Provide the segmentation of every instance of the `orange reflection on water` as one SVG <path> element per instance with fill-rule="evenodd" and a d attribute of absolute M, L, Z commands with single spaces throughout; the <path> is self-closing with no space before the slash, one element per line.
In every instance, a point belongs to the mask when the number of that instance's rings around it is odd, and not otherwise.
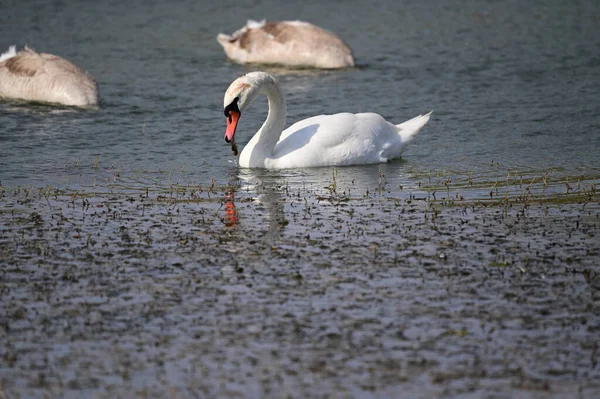
<path fill-rule="evenodd" d="M 234 192 L 230 192 L 225 195 L 225 217 L 224 221 L 226 226 L 233 227 L 237 225 L 239 218 L 235 205 L 234 200 Z"/>

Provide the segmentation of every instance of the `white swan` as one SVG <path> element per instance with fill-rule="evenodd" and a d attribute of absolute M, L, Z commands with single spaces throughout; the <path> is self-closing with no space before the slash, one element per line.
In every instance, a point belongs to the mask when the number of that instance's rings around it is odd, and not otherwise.
<path fill-rule="evenodd" d="M 263 72 L 251 72 L 235 80 L 226 91 L 224 98 L 224 112 L 228 122 L 224 138 L 228 143 L 233 141 L 240 116 L 261 92 L 267 94 L 269 109 L 267 119 L 259 130 L 243 149 L 239 157 L 239 163 L 241 167 L 274 169 L 342 165 L 381 163 L 400 156 L 406 145 L 422 128 L 429 120 L 431 112 L 417 117 L 398 125 L 387 122 L 382 116 L 372 113 L 320 115 L 297 122 L 285 130 L 286 105 L 279 83 L 270 75 Z"/>
<path fill-rule="evenodd" d="M 15 46 L 11 46 L 8 51 L 0 55 L 0 98 L 6 98 L 42 102 L 55 103 L 72 106 L 81 106 L 96 105 L 98 101 L 97 87 L 93 78 L 77 66 L 62 58 L 51 54 L 39 53 L 26 47 L 21 52 L 16 52 Z"/>
<path fill-rule="evenodd" d="M 227 56 L 234 61 L 241 64 L 252 63 L 285 65 L 296 67 L 309 67 L 329 69 L 349 67 L 354 66 L 354 60 L 351 49 L 339 38 L 335 34 L 309 23 L 300 21 L 260 22 L 248 20 L 247 25 L 230 35 L 220 33 L 216 39 L 222 46 Z"/>

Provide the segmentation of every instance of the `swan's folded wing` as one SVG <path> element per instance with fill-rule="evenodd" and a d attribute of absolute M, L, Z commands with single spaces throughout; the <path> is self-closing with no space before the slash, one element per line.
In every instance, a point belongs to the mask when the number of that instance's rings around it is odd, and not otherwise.
<path fill-rule="evenodd" d="M 395 132 L 394 128 L 379 115 L 372 113 L 357 114 L 345 113 L 330 115 L 320 115 L 297 122 L 282 132 L 280 139 L 274 151 L 274 157 L 279 159 L 293 153 L 295 157 L 322 159 L 339 159 L 359 156 L 378 157 L 381 150 L 379 144 L 391 141 L 399 141 L 399 137 Z"/>
<path fill-rule="evenodd" d="M 71 79 L 75 79 L 78 77 L 87 75 L 85 71 L 69 61 L 63 58 L 51 54 L 41 53 L 40 57 L 43 63 L 44 71 L 53 77 L 61 75 L 68 75 Z"/>
<path fill-rule="evenodd" d="M 288 145 L 292 142 L 297 143 L 303 142 L 305 146 L 309 142 L 317 148 L 327 148 L 334 147 L 344 142 L 354 129 L 355 123 L 355 115 L 348 113 L 341 113 L 332 115 L 320 115 L 308 118 L 295 123 L 283 131 L 277 144 L 277 148 L 281 145 Z"/>

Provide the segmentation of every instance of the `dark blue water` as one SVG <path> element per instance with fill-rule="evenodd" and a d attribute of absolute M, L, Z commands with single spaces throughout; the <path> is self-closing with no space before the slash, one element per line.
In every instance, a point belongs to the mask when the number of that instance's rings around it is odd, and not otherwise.
<path fill-rule="evenodd" d="M 313 1 L 126 1 L 2 0 L 0 4 L 0 52 L 15 44 L 63 56 L 89 71 L 99 83 L 101 106 L 94 111 L 0 101 L 0 398 L 15 392 L 23 397 L 400 397 L 593 397 L 598 379 L 598 261 L 596 191 L 580 205 L 534 207 L 525 218 L 529 197 L 513 206 L 470 209 L 413 201 L 394 201 L 397 197 L 435 195 L 449 183 L 447 194 L 491 198 L 491 187 L 510 179 L 517 192 L 536 178 L 538 192 L 554 193 L 600 181 L 600 1 L 445 0 Z M 250 18 L 307 20 L 337 33 L 353 48 L 359 67 L 340 71 L 266 69 L 278 78 L 287 94 L 289 123 L 320 113 L 375 111 L 397 123 L 433 109 L 433 118 L 398 160 L 382 165 L 273 171 L 238 170 L 229 145 L 224 142 L 223 93 L 235 78 L 258 67 L 229 63 L 214 37 L 240 28 Z M 268 111 L 263 97 L 243 117 L 236 138 L 241 148 L 260 126 Z M 324 202 L 314 191 L 333 191 L 333 181 L 352 196 L 385 189 L 384 201 Z M 171 183 L 196 184 L 205 188 L 199 201 L 171 203 L 165 194 Z M 59 195 L 46 199 L 43 190 L 7 190 L 3 187 L 48 185 L 78 190 L 99 187 L 97 196 Z M 218 185 L 240 179 L 244 187 L 222 204 L 223 189 L 206 201 L 206 187 L 214 180 Z M 156 187 L 161 195 L 136 196 L 103 194 Z M 239 216 L 238 226 L 227 225 L 233 208 Z"/>
<path fill-rule="evenodd" d="M 63 56 L 89 71 L 98 81 L 102 103 L 99 111 L 76 110 L 0 101 L 0 182 L 4 185 L 87 187 L 119 178 L 130 184 L 147 183 L 226 181 L 237 173 L 234 156 L 223 138 L 222 98 L 225 90 L 233 79 L 257 67 L 240 66 L 227 61 L 214 37 L 220 32 L 231 32 L 242 26 L 247 18 L 294 19 L 307 20 L 337 33 L 353 48 L 359 68 L 340 71 L 291 71 L 263 68 L 277 76 L 288 95 L 288 123 L 320 113 L 374 111 L 397 123 L 433 109 L 433 118 L 399 160 L 383 167 L 387 179 L 399 184 L 412 184 L 417 175 L 447 171 L 490 179 L 489 164 L 500 164 L 499 174 L 522 169 L 541 176 L 548 170 L 562 176 L 599 176 L 600 120 L 600 3 L 596 1 L 402 1 L 389 1 L 328 3 L 310 0 L 287 5 L 279 2 L 199 1 L 74 2 L 52 1 L 0 2 L 0 47 L 4 52 L 12 43 Z M 239 144 L 247 142 L 266 116 L 266 101 L 261 100 L 247 112 L 238 132 Z M 315 181 L 331 176 L 331 169 L 278 172 L 277 176 L 294 182 Z M 343 177 L 370 185 L 380 169 L 374 166 L 344 168 Z"/>

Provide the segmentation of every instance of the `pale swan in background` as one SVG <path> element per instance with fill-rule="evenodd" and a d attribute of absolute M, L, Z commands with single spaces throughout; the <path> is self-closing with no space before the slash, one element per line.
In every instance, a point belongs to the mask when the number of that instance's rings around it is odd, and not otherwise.
<path fill-rule="evenodd" d="M 234 61 L 243 64 L 252 63 L 286 65 L 296 67 L 311 67 L 328 69 L 350 67 L 354 66 L 354 61 L 351 49 L 339 38 L 335 34 L 307 22 L 295 21 L 268 22 L 264 21 L 258 22 L 249 20 L 246 25 L 231 35 L 219 34 L 217 39 L 224 49 L 227 56 Z"/>
<path fill-rule="evenodd" d="M 19 99 L 29 101 L 55 103 L 72 106 L 81 106 L 96 105 L 98 101 L 97 87 L 93 78 L 87 73 L 67 60 L 52 54 L 38 53 L 27 47 L 22 51 L 16 52 L 15 46 L 11 46 L 7 52 L 0 55 L 0 98 Z"/>
<path fill-rule="evenodd" d="M 235 80 L 226 91 L 224 98 L 224 112 L 227 119 L 225 139 L 228 143 L 233 141 L 240 116 L 261 92 L 267 95 L 269 108 L 267 119 L 259 130 L 243 149 L 239 157 L 239 166 L 273 169 L 381 163 L 400 156 L 405 147 L 429 120 L 431 112 L 425 115 L 421 115 L 398 125 L 387 122 L 382 116 L 372 113 L 320 115 L 297 122 L 285 130 L 286 106 L 280 85 L 271 75 L 263 72 L 251 72 Z"/>

